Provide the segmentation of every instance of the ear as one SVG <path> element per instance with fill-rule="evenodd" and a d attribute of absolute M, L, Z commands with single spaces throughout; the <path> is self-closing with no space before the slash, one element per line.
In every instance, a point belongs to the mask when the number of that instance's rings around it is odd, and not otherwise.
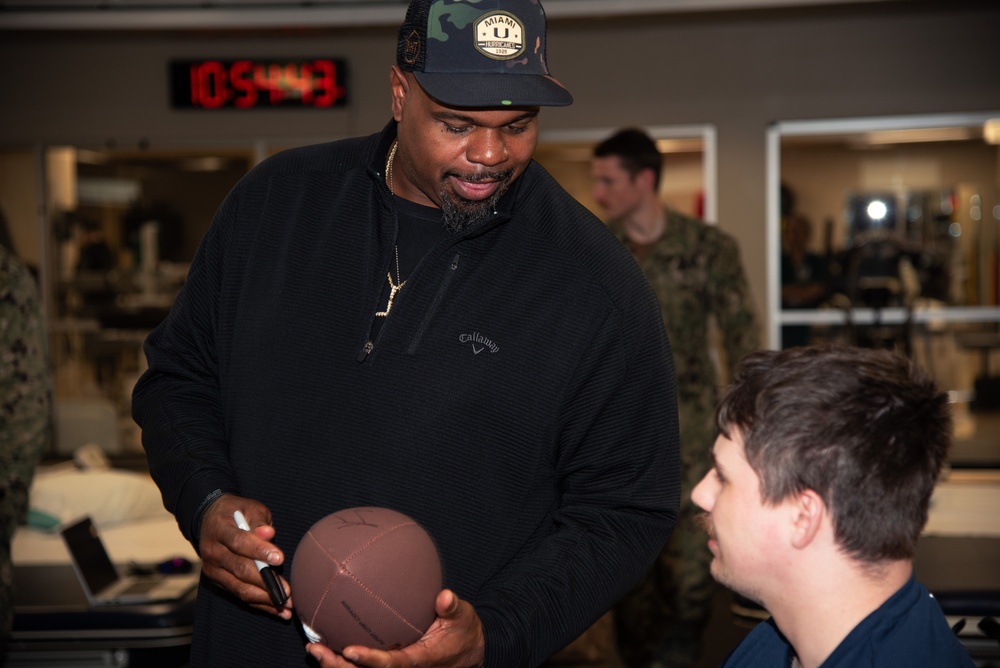
<path fill-rule="evenodd" d="M 809 488 L 794 495 L 790 501 L 792 546 L 798 549 L 803 549 L 809 546 L 815 540 L 827 517 L 827 510 L 823 501 L 817 492 Z"/>
<path fill-rule="evenodd" d="M 637 175 L 637 179 L 641 182 L 640 183 L 646 190 L 651 191 L 655 194 L 656 187 L 655 180 L 655 175 L 653 169 L 641 169 Z"/>
<path fill-rule="evenodd" d="M 409 84 L 404 73 L 398 66 L 394 65 L 390 70 L 391 109 L 394 120 L 398 122 L 402 120 L 402 111 L 406 97 L 409 91 Z"/>

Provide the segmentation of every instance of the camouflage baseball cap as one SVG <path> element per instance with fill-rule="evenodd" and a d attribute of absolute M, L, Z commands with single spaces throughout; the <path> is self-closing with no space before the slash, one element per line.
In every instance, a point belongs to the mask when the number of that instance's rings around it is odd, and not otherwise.
<path fill-rule="evenodd" d="M 412 0 L 398 35 L 397 64 L 402 70 L 412 72 L 425 91 L 443 104 L 454 107 L 541 106 L 564 106 L 572 103 L 572 96 L 560 83 L 549 75 L 546 59 L 546 24 L 544 11 L 538 0 Z"/>

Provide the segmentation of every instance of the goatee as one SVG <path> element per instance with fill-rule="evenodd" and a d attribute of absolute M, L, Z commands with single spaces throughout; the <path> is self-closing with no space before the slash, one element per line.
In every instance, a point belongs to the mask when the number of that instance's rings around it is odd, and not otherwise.
<path fill-rule="evenodd" d="M 494 180 L 499 182 L 499 186 L 493 194 L 484 200 L 468 200 L 442 188 L 440 194 L 442 204 L 443 222 L 445 228 L 454 233 L 460 233 L 471 228 L 485 220 L 496 211 L 496 204 L 509 187 L 513 174 L 512 170 L 506 170 L 502 172 L 481 174 L 471 177 L 461 177 L 470 182 Z"/>

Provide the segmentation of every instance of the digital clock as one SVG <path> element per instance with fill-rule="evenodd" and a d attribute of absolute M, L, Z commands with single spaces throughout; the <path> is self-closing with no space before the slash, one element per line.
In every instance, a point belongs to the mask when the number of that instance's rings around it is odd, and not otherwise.
<path fill-rule="evenodd" d="M 249 109 L 297 107 L 302 108 L 328 108 L 345 105 L 347 100 L 347 91 L 345 83 L 346 67 L 342 60 L 321 58 L 308 59 L 295 59 L 187 60 L 170 62 L 171 97 L 173 107 L 195 109 Z"/>

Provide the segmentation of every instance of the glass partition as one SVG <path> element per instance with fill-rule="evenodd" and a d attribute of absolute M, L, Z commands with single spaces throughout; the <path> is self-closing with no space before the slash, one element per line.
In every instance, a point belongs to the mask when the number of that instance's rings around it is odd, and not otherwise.
<path fill-rule="evenodd" d="M 978 114 L 779 122 L 768 130 L 768 282 L 769 342 L 773 349 L 823 341 L 900 350 L 927 368 L 955 400 L 958 443 L 955 454 L 967 464 L 1000 465 L 1000 150 L 990 131 L 1000 112 Z"/>
<path fill-rule="evenodd" d="M 43 148 L 39 179 L 44 184 L 39 225 L 45 232 L 41 274 L 46 304 L 55 395 L 56 440 L 53 455 L 69 456 L 80 446 L 96 442 L 108 455 L 122 457 L 141 453 L 138 430 L 130 416 L 131 389 L 146 365 L 141 344 L 150 331 L 165 317 L 186 278 L 190 262 L 221 201 L 252 164 L 252 150 L 118 150 L 65 146 Z"/>

